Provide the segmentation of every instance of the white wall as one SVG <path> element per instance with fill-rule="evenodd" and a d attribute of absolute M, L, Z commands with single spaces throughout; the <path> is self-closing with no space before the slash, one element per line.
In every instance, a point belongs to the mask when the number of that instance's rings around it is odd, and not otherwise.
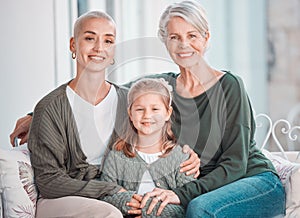
<path fill-rule="evenodd" d="M 32 111 L 34 106 L 39 99 L 55 87 L 59 83 L 70 77 L 70 62 L 68 58 L 64 59 L 58 59 L 57 53 L 63 54 L 68 52 L 68 38 L 64 37 L 66 42 L 55 41 L 59 34 L 64 35 L 69 35 L 69 9 L 57 10 L 66 6 L 67 0 L 60 1 L 50 0 L 28 0 L 24 1 L 14 0 L 0 0 L 0 24 L 1 28 L 0 43 L 0 64 L 1 68 L 0 93 L 1 104 L 0 113 L 0 147 L 9 147 L 9 135 L 14 127 L 15 121 L 26 113 Z M 61 28 L 63 24 L 68 26 L 64 28 Z"/>
<path fill-rule="evenodd" d="M 33 110 L 33 107 L 41 97 L 58 85 L 72 77 L 74 69 L 70 55 L 68 44 L 73 22 L 76 17 L 76 0 L 30 0 L 22 1 L 12 0 L 8 1 L 0 0 L 1 5 L 0 12 L 0 23 L 3 32 L 0 37 L 0 64 L 1 68 L 0 93 L 2 105 L 0 109 L 0 147 L 9 145 L 9 133 L 13 130 L 16 119 Z M 224 1 L 212 0 L 201 0 L 202 4 L 206 8 L 211 27 L 211 46 L 207 54 L 207 58 L 210 64 L 218 69 L 229 69 L 243 77 L 255 108 L 257 112 L 267 112 L 266 95 L 266 60 L 265 49 L 266 45 L 265 8 L 265 1 L 257 0 Z M 178 0 L 154 0 L 150 1 L 132 0 L 114 0 L 109 2 L 105 0 L 88 0 L 87 5 L 92 9 L 100 9 L 105 10 L 108 4 L 112 4 L 111 12 L 116 21 L 118 29 L 118 39 L 116 63 L 109 71 L 109 78 L 120 83 L 130 80 L 141 74 L 166 71 L 177 71 L 177 66 L 172 64 L 163 44 L 156 39 L 158 23 L 161 13 L 168 4 Z"/>
<path fill-rule="evenodd" d="M 132 0 L 115 0 L 114 7 L 114 18 L 117 24 L 117 42 L 116 56 L 115 58 L 116 62 L 108 72 L 108 78 L 111 80 L 121 84 L 129 81 L 146 74 L 173 71 L 178 71 L 178 67 L 173 62 L 170 58 L 162 42 L 157 38 L 157 34 L 159 19 L 163 10 L 171 3 L 175 0 L 154 0 L 150 1 Z"/>
<path fill-rule="evenodd" d="M 226 69 L 241 76 L 246 86 L 249 95 L 253 104 L 254 109 L 259 113 L 268 113 L 267 98 L 267 57 L 266 53 L 267 47 L 266 10 L 266 2 L 261 0 L 241 0 L 237 1 L 227 0 L 222 1 L 214 0 L 202 0 L 203 4 L 207 11 L 211 29 L 211 46 L 207 53 L 207 57 L 210 63 L 218 69 Z"/>
<path fill-rule="evenodd" d="M 253 103 L 254 109 L 258 112 L 268 112 L 267 101 L 267 59 L 266 51 L 267 47 L 266 24 L 266 2 L 261 0 L 241 0 L 237 1 L 227 0 L 200 0 L 207 12 L 211 33 L 210 46 L 206 54 L 207 59 L 210 64 L 217 69 L 222 70 L 229 70 L 241 76 L 245 84 L 250 97 Z M 112 68 L 109 75 L 112 80 L 122 83 L 143 74 L 158 72 L 178 71 L 178 67 L 173 64 L 168 55 L 164 46 L 157 38 L 158 22 L 163 10 L 171 3 L 181 1 L 179 0 L 154 0 L 150 1 L 130 0 L 114 0 L 115 12 L 114 14 L 118 29 L 118 43 L 117 48 L 116 63 Z"/>

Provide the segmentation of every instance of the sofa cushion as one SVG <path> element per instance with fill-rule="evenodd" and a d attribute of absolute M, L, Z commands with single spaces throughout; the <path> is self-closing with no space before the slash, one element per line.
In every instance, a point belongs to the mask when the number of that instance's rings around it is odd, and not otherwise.
<path fill-rule="evenodd" d="M 36 202 L 37 198 L 37 193 L 36 188 L 34 183 L 33 172 L 31 165 L 29 156 L 29 152 L 26 145 L 8 150 L 0 149 L 0 188 L 2 191 L 3 217 L 35 217 Z"/>
<path fill-rule="evenodd" d="M 295 162 L 298 160 L 294 159 L 292 161 L 284 159 L 284 158 L 280 156 L 280 152 L 276 153 L 270 152 L 266 150 L 263 149 L 263 152 L 267 158 L 271 160 L 284 186 L 286 194 L 286 217 L 300 217 L 300 185 L 299 187 L 300 181 L 300 163 Z M 289 158 L 297 156 L 298 152 L 291 153 L 290 151 L 290 154 L 286 156 Z"/>

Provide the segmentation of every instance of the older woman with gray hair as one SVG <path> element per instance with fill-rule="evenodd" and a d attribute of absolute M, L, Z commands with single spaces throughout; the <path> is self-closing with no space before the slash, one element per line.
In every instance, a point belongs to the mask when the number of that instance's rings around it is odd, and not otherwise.
<path fill-rule="evenodd" d="M 150 197 L 154 197 L 148 209 L 149 213 L 159 203 L 158 215 L 160 215 L 164 207 L 169 203 L 182 205 L 187 209 L 186 217 L 271 217 L 280 216 L 285 213 L 285 193 L 282 185 L 271 162 L 259 151 L 254 140 L 255 124 L 250 102 L 241 79 L 237 76 L 227 71 L 220 71 L 213 68 L 204 60 L 204 55 L 208 45 L 210 33 L 205 11 L 197 1 L 184 1 L 173 4 L 166 8 L 160 20 L 159 36 L 165 45 L 175 63 L 179 66 L 180 73 L 168 73 L 151 76 L 165 78 L 173 87 L 173 131 L 178 139 L 178 143 L 190 145 L 201 159 L 200 175 L 197 180 L 189 182 L 181 187 L 168 190 L 157 188 L 143 196 L 134 195 L 137 202 L 126 205 L 132 207 L 131 214 L 141 214 L 141 210 L 146 204 Z M 27 133 L 27 128 L 18 130 L 22 125 L 17 125 L 15 130 L 10 139 Z"/>
<path fill-rule="evenodd" d="M 273 217 L 283 215 L 285 211 L 285 193 L 282 185 L 271 162 L 263 155 L 257 147 L 254 139 L 255 123 L 250 102 L 241 79 L 230 72 L 217 70 L 210 66 L 204 59 L 204 54 L 207 49 L 210 36 L 210 32 L 204 9 L 197 1 L 184 1 L 173 4 L 166 8 L 161 17 L 159 27 L 159 36 L 165 45 L 172 59 L 179 67 L 180 73 L 169 73 L 155 76 L 164 77 L 174 88 L 174 97 L 172 105 L 174 109 L 173 130 L 178 137 L 179 143 L 190 145 L 199 156 L 201 160 L 200 175 L 197 180 L 188 183 L 179 188 L 168 190 L 158 188 L 144 196 L 141 204 L 142 208 L 151 196 L 161 201 L 158 215 L 168 203 L 181 204 L 187 208 L 186 217 Z M 149 208 L 154 208 L 158 201 L 153 200 Z"/>

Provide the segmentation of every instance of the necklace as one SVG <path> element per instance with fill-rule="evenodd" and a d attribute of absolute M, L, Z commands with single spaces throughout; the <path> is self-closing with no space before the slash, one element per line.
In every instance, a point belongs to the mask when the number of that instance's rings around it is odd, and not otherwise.
<path fill-rule="evenodd" d="M 147 145 L 133 145 L 133 148 L 138 151 L 140 151 L 146 153 L 151 153 L 156 152 L 154 153 L 161 152 L 161 148 L 162 146 L 161 142 L 157 142 L 152 144 L 151 143 Z"/>

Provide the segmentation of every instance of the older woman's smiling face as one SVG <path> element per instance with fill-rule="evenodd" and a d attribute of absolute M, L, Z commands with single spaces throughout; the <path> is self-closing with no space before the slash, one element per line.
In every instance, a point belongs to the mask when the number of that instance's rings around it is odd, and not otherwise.
<path fill-rule="evenodd" d="M 166 46 L 171 57 L 175 63 L 182 67 L 190 67 L 194 65 L 199 62 L 202 58 L 206 49 L 206 45 L 209 37 L 203 37 L 197 29 L 191 24 L 187 22 L 181 17 L 172 17 L 169 21 L 167 26 L 167 30 L 168 34 L 166 41 Z"/>

